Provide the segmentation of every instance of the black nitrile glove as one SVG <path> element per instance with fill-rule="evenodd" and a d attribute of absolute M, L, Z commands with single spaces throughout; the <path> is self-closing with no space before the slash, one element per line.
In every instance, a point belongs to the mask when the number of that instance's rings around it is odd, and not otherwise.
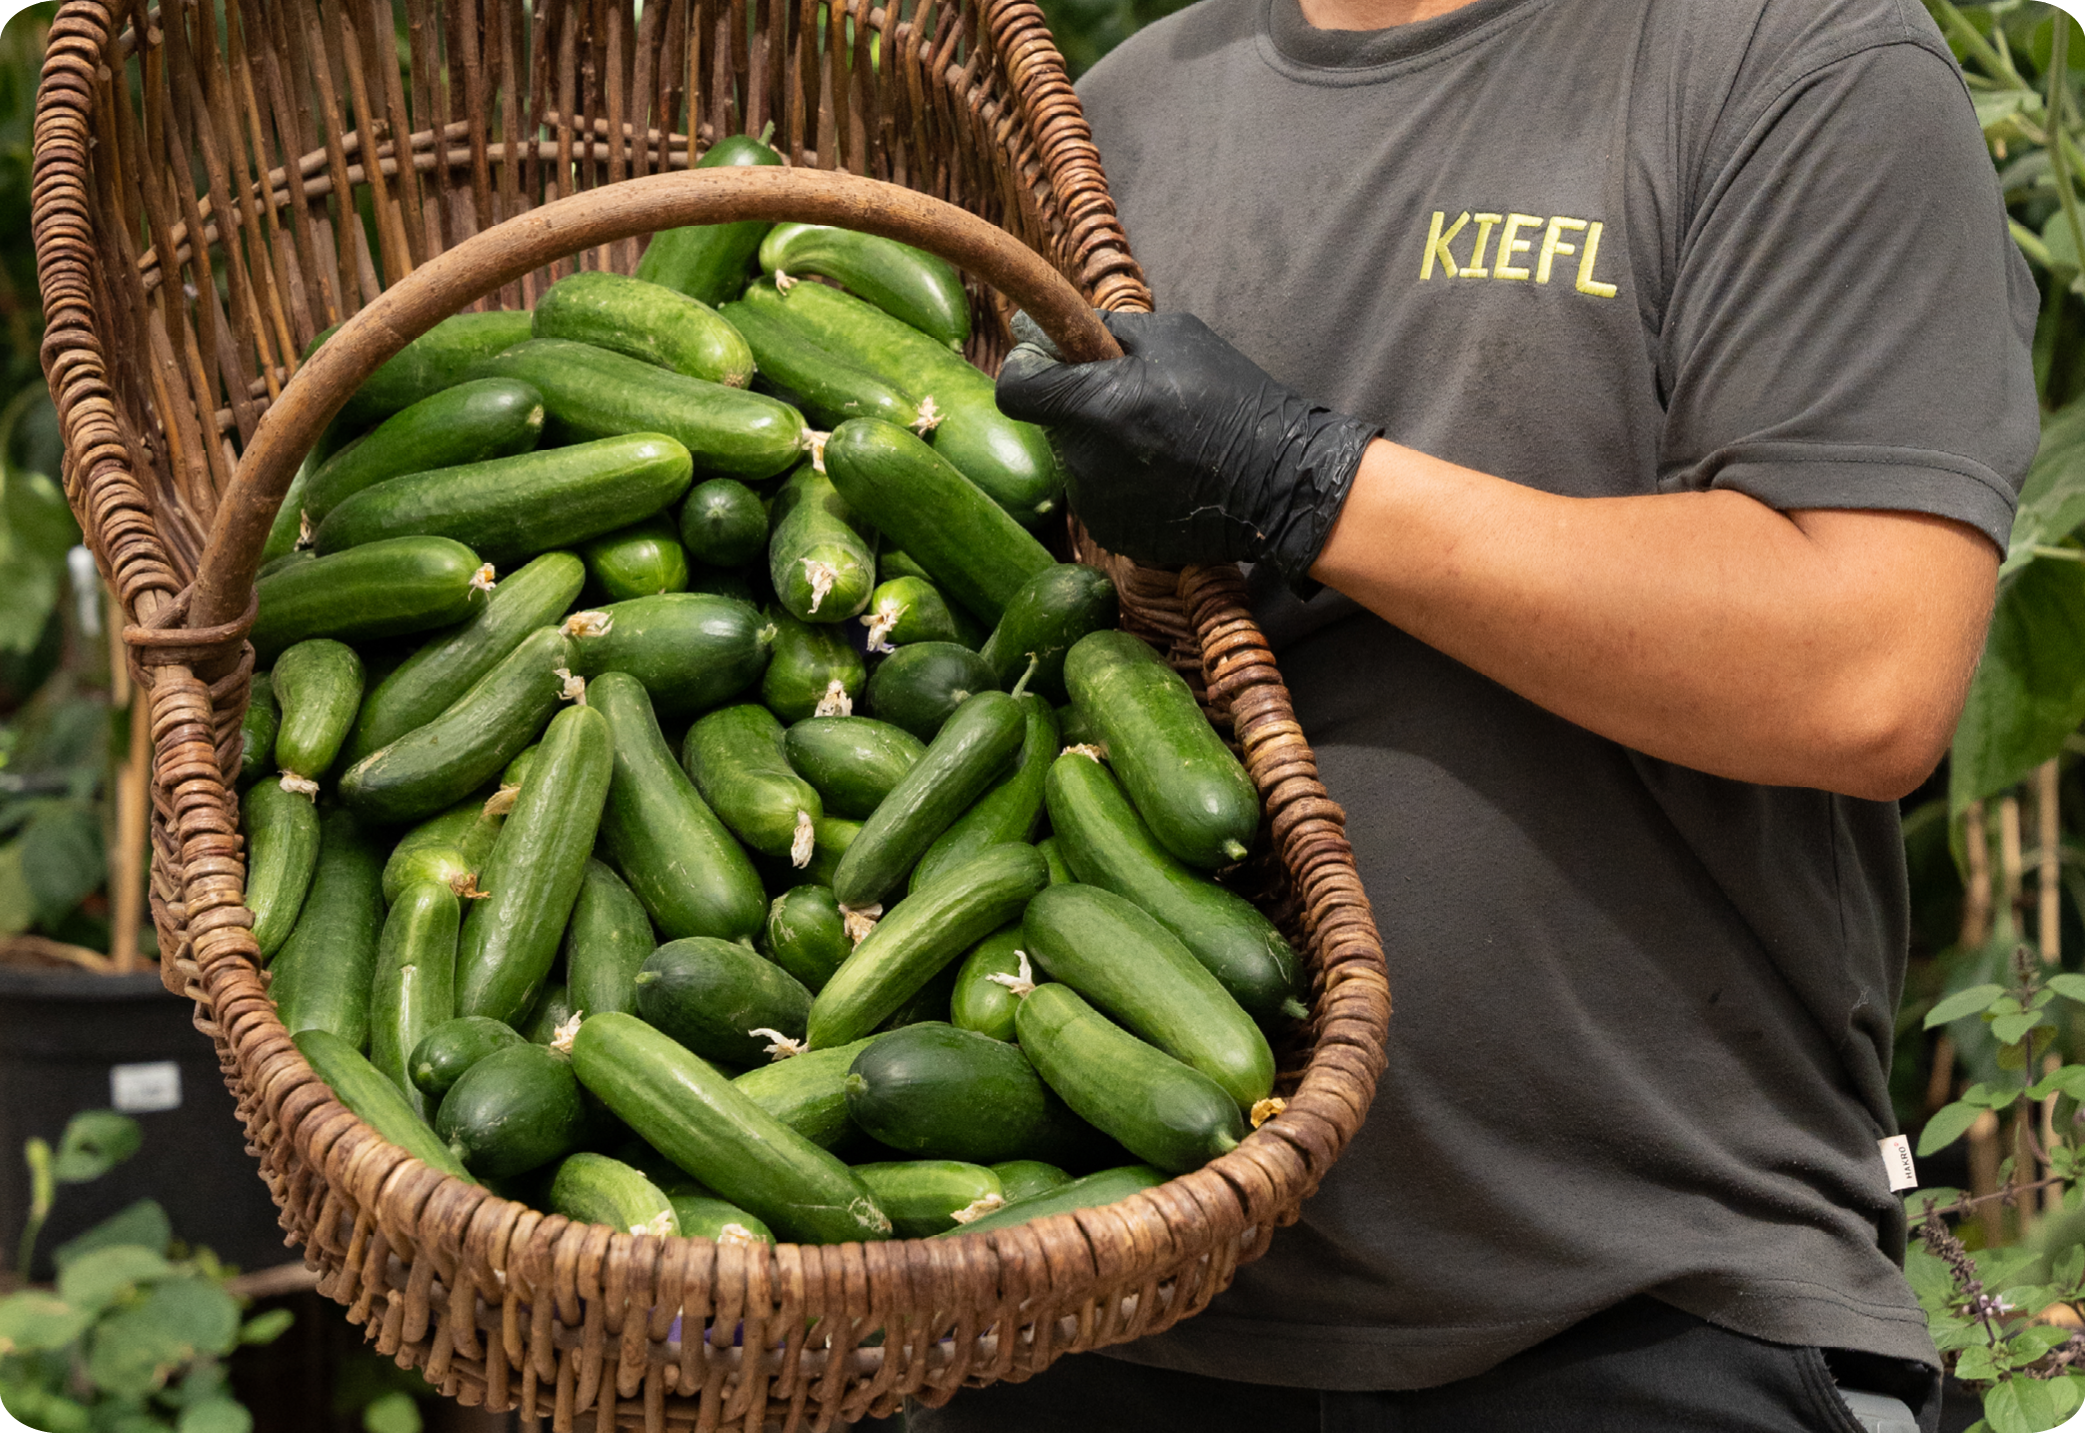
<path fill-rule="evenodd" d="M 1020 343 L 1007 358 L 997 384 L 998 405 L 1007 416 L 1048 426 L 1079 518 L 1102 546 L 1135 560 L 1169 564 L 1248 561 L 1269 563 L 1294 584 L 1306 580 L 1348 495 L 1365 449 L 1382 429 L 1313 404 L 1287 390 L 1190 313 L 1102 313 L 1100 317 L 1126 352 L 1122 359 L 1078 365 L 1061 364 L 1035 343 Z"/>

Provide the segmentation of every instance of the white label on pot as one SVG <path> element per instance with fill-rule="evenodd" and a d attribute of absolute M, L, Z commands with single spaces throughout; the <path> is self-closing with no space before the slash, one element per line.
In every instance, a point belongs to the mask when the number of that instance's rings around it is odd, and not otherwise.
<path fill-rule="evenodd" d="M 152 1113 L 178 1109 L 183 1102 L 179 1065 L 174 1060 L 114 1065 L 110 1069 L 111 1101 L 114 1110 L 125 1113 Z"/>
<path fill-rule="evenodd" d="M 1918 1188 L 1918 1181 L 1910 1141 L 1907 1136 L 1898 1135 L 1880 1139 L 1879 1146 L 1890 1182 L 1890 1188 L 1893 1193 Z"/>

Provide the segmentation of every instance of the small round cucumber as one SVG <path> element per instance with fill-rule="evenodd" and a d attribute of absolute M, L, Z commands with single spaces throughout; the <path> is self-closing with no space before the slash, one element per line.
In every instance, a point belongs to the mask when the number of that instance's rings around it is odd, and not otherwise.
<path fill-rule="evenodd" d="M 812 998 L 810 992 L 783 969 L 736 942 L 699 937 L 662 944 L 646 960 L 636 976 L 636 1014 L 704 1059 L 749 1068 L 776 1057 L 770 1051 L 782 1040 L 800 1042 Z"/>
<path fill-rule="evenodd" d="M 474 1181 L 459 1160 L 418 1116 L 393 1083 L 349 1043 L 327 1030 L 307 1029 L 293 1034 L 293 1043 L 340 1102 L 389 1141 L 434 1168 L 470 1183 Z"/>
<path fill-rule="evenodd" d="M 750 1213 L 727 1201 L 708 1196 L 688 1193 L 673 1193 L 668 1196 L 683 1237 L 708 1239 L 719 1244 L 775 1243 L 774 1235 L 765 1223 Z"/>
<path fill-rule="evenodd" d="M 757 1066 L 734 1078 L 733 1085 L 767 1112 L 821 1148 L 836 1149 L 860 1134 L 847 1114 L 845 1080 L 855 1058 L 878 1037 L 874 1036 L 833 1049 L 812 1051 Z"/>
<path fill-rule="evenodd" d="M 973 695 L 998 689 L 999 683 L 978 654 L 952 642 L 928 641 L 902 647 L 880 663 L 868 681 L 867 702 L 878 718 L 903 728 L 922 741 L 932 741 L 946 720 Z"/>
<path fill-rule="evenodd" d="M 773 635 L 770 624 L 744 602 L 705 593 L 687 592 L 637 598 L 603 607 L 599 620 L 572 619 L 565 626 L 571 636 L 573 669 L 588 678 L 608 671 L 627 672 L 642 682 L 662 717 L 686 716 L 728 701 L 758 682 L 767 666 Z"/>
<path fill-rule="evenodd" d="M 270 993 L 290 1034 L 314 1028 L 332 1031 L 358 1052 L 368 1045 L 370 993 L 383 915 L 380 855 L 349 811 L 334 809 L 320 815 L 320 847 L 310 886 L 293 931 L 272 962 Z"/>
<path fill-rule="evenodd" d="M 300 496 L 300 518 L 316 527 L 339 503 L 371 486 L 394 477 L 530 452 L 540 439 L 545 417 L 542 395 L 530 385 L 507 379 L 483 379 L 463 382 L 410 405 L 312 471 Z"/>
<path fill-rule="evenodd" d="M 321 844 L 321 821 L 312 799 L 271 780 L 257 783 L 241 798 L 248 842 L 246 902 L 254 917 L 253 934 L 264 962 L 276 956 L 295 928 L 311 884 Z"/>
<path fill-rule="evenodd" d="M 1143 1190 L 1165 1183 L 1168 1175 L 1148 1165 L 1140 1164 L 1109 1169 L 1052 1187 L 1046 1187 L 1017 1200 L 1010 1200 L 1005 1207 L 950 1232 L 946 1237 L 968 1233 L 984 1233 L 1017 1226 L 1040 1218 L 1113 1204 Z"/>
<path fill-rule="evenodd" d="M 241 758 L 238 780 L 243 787 L 278 769 L 274 763 L 274 745 L 281 715 L 273 695 L 271 675 L 266 672 L 256 672 L 251 679 L 248 707 L 242 721 Z"/>
<path fill-rule="evenodd" d="M 950 1003 L 950 1021 L 955 1027 L 1009 1042 L 1015 1040 L 1014 1020 L 1018 999 L 1009 985 L 1020 973 L 1023 940 L 1021 927 L 1017 922 L 992 933 L 973 948 L 960 967 Z"/>
<path fill-rule="evenodd" d="M 690 575 L 688 559 L 671 521 L 661 514 L 581 544 L 579 551 L 595 591 L 608 603 L 687 590 Z"/>
<path fill-rule="evenodd" d="M 370 998 L 370 1061 L 399 1087 L 422 1120 L 430 1118 L 434 1107 L 410 1077 L 409 1059 L 427 1033 L 454 1017 L 455 952 L 461 917 L 457 895 L 446 885 L 425 882 L 410 886 L 388 912 L 382 932 Z"/>
<path fill-rule="evenodd" d="M 1087 1137 L 1017 1046 L 943 1024 L 924 1023 L 881 1036 L 853 1062 L 845 1083 L 850 1116 L 859 1127 L 890 1148 L 923 1158 L 950 1159 L 986 1165 L 1008 1159 L 1046 1157 Z"/>
<path fill-rule="evenodd" d="M 599 860 L 589 859 L 563 940 L 562 951 L 567 973 L 567 997 L 573 1008 L 587 1015 L 635 1009 L 635 977 L 656 944 L 653 928 L 639 900 L 616 874 Z"/>
<path fill-rule="evenodd" d="M 917 889 L 992 845 L 1033 841 L 1043 816 L 1045 780 L 1059 749 L 1058 725 L 1047 701 L 1032 693 L 1016 697 L 1025 717 L 1023 742 L 1012 769 L 933 842 L 913 870 L 908 888 Z"/>
<path fill-rule="evenodd" d="M 860 619 L 869 628 L 867 644 L 870 651 L 887 653 L 897 647 L 927 642 L 961 643 L 962 629 L 939 591 L 922 578 L 908 576 L 885 581 L 872 592 L 867 612 Z M 1008 685 L 1020 675 L 1018 671 L 1001 685 Z"/>
<path fill-rule="evenodd" d="M 856 1164 L 853 1171 L 891 1218 L 896 1236 L 910 1238 L 925 1238 L 960 1226 L 1006 1205 L 1001 1180 L 988 1167 L 952 1160 L 918 1160 Z"/>
<path fill-rule="evenodd" d="M 275 746 L 275 760 L 286 774 L 315 781 L 330 769 L 346 739 L 363 697 L 364 666 L 352 647 L 332 639 L 314 638 L 298 643 L 280 654 L 272 673 L 275 696 L 282 714 Z"/>
<path fill-rule="evenodd" d="M 774 899 L 763 931 L 762 948 L 770 959 L 816 995 L 852 952 L 854 943 L 846 929 L 844 917 L 828 886 L 800 884 Z"/>
<path fill-rule="evenodd" d="M 970 335 L 970 307 L 957 270 L 944 259 L 898 241 L 835 226 L 783 222 L 772 229 L 759 247 L 759 268 L 767 275 L 813 274 L 829 278 L 891 315 L 957 351 Z"/>
<path fill-rule="evenodd" d="M 907 577 L 912 577 L 931 583 L 932 579 L 929 573 L 901 549 L 887 547 L 880 553 L 878 562 L 879 580 L 884 583 Z"/>
<path fill-rule="evenodd" d="M 795 723 L 819 715 L 848 715 L 866 687 L 867 674 L 863 659 L 836 625 L 804 623 L 778 606 L 770 612 L 774 629 L 773 654 L 762 681 L 760 697 L 766 706 L 785 722 Z"/>
<path fill-rule="evenodd" d="M 683 1234 L 673 1202 L 656 1185 L 635 1168 L 602 1154 L 582 1152 L 569 1155 L 560 1163 L 550 1185 L 548 1201 L 551 1211 L 579 1223 L 604 1225 L 629 1234 L 668 1237 Z"/>
<path fill-rule="evenodd" d="M 750 382 L 755 360 L 743 337 L 708 304 L 660 284 L 604 271 L 585 271 L 562 278 L 541 294 L 533 311 L 533 338 L 566 339 L 592 344 L 692 378 L 743 389 Z"/>
<path fill-rule="evenodd" d="M 1012 1160 L 990 1166 L 992 1171 L 1000 1180 L 1004 1197 L 1008 1205 L 1072 1184 L 1072 1176 L 1058 1166 L 1035 1160 Z"/>
<path fill-rule="evenodd" d="M 849 419 L 870 416 L 912 428 L 920 422 L 919 404 L 901 389 L 818 343 L 794 325 L 756 305 L 740 302 L 723 305 L 720 311 L 744 337 L 755 355 L 762 380 L 787 390 L 811 420 L 827 430 Z"/>
<path fill-rule="evenodd" d="M 311 637 L 332 637 L 348 641 L 422 632 L 464 621 L 478 611 L 481 558 L 464 544 L 441 536 L 410 536 L 372 542 L 349 551 L 292 562 L 257 581 L 257 618 L 249 637 L 262 661 L 270 661 L 288 646 Z"/>
<path fill-rule="evenodd" d="M 408 1071 L 413 1084 L 428 1098 L 438 1103 L 470 1067 L 499 1050 L 529 1043 L 508 1024 L 485 1017 L 454 1017 L 431 1028 L 414 1047 L 408 1058 Z"/>
<path fill-rule="evenodd" d="M 526 1043 L 494 1051 L 472 1064 L 441 1099 L 433 1128 L 471 1173 L 488 1178 L 507 1178 L 542 1166 L 571 1153 L 585 1129 L 586 1117 L 569 1059 L 543 1046 Z"/>
<path fill-rule="evenodd" d="M 979 653 L 1001 686 L 1009 686 L 1028 670 L 1032 658 L 1036 665 L 1028 687 L 1055 702 L 1064 701 L 1063 667 L 1070 646 L 1090 632 L 1116 627 L 1119 601 L 1112 582 L 1094 568 L 1066 562 L 1034 574 L 1016 593 Z"/>
<path fill-rule="evenodd" d="M 845 508 L 829 480 L 807 465 L 793 474 L 777 498 L 775 527 L 769 545 L 769 573 L 779 601 L 795 618 L 810 623 L 837 623 L 857 615 L 867 604 L 875 582 L 873 555 L 869 545 L 843 515 Z"/>
<path fill-rule="evenodd" d="M 749 220 L 730 223 L 688 226 L 655 233 L 637 265 L 636 277 L 673 289 L 710 305 L 721 304 L 743 289 L 761 241 L 772 226 L 768 221 Z M 696 163 L 696 168 L 784 164 L 782 157 L 764 141 L 744 134 L 719 137 Z"/>
<path fill-rule="evenodd" d="M 730 478 L 711 478 L 693 486 L 680 509 L 678 523 L 682 541 L 693 558 L 712 567 L 736 568 L 752 561 L 766 549 L 769 531 L 768 513 L 760 497 L 744 484 Z"/>
<path fill-rule="evenodd" d="M 769 857 L 787 858 L 800 867 L 809 861 L 815 835 L 813 822 L 824 813 L 818 792 L 794 772 L 787 761 L 784 731 L 772 712 L 761 706 L 744 704 L 709 713 L 691 726 L 682 751 L 683 764 L 700 793 L 723 822 L 744 844 Z"/>
<path fill-rule="evenodd" d="M 791 766 L 819 791 L 827 811 L 857 820 L 868 817 L 925 753 L 926 747 L 917 737 L 897 726 L 866 717 L 817 717 L 795 723 L 785 733 L 786 756 Z"/>

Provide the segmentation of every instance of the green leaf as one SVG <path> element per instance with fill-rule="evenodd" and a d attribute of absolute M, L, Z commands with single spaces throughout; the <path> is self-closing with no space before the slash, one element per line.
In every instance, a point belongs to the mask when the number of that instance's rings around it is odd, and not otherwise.
<path fill-rule="evenodd" d="M 221 1394 L 184 1407 L 176 1423 L 177 1433 L 251 1433 L 253 1422 L 250 1412 L 230 1396 Z"/>
<path fill-rule="evenodd" d="M 1960 813 L 1970 802 L 2006 790 L 2063 749 L 2064 740 L 2085 720 L 2085 562 L 2031 561 L 2002 585 L 1982 659 L 1973 682 L 1951 752 L 1950 811 Z"/>
<path fill-rule="evenodd" d="M 2026 1367 L 2046 1356 L 2050 1350 L 2060 1347 L 2069 1341 L 2070 1330 L 2046 1325 L 2034 1325 L 2020 1330 L 2008 1340 L 2010 1359 L 2015 1367 Z M 2041 1307 L 2047 1307 L 2047 1302 L 2043 1300 Z"/>
<path fill-rule="evenodd" d="M 1939 1001 L 1925 1017 L 1924 1028 L 1931 1029 L 1971 1015 L 1982 1013 L 1994 1000 L 2004 995 L 2004 988 L 1995 984 L 1983 984 L 1958 992 Z M 2085 977 L 2077 977 L 2084 983 Z"/>
<path fill-rule="evenodd" d="M 1991 1022 L 1993 1036 L 2003 1045 L 2019 1044 L 2027 1035 L 2030 1030 L 2042 1023 L 2043 1017 L 2039 1011 L 2030 1011 L 2022 1013 L 2001 1016 Z"/>
<path fill-rule="evenodd" d="M 1954 1374 L 1958 1379 L 1967 1382 L 1991 1382 L 1997 1378 L 2000 1370 L 1992 1350 L 1988 1344 L 1981 1343 L 1962 1350 Z M 1987 1402 L 1985 1413 L 1988 1418 L 1990 1411 Z"/>
<path fill-rule="evenodd" d="M 423 1422 L 417 1405 L 411 1395 L 401 1390 L 394 1390 L 371 1401 L 363 1410 L 362 1423 L 366 1433 L 421 1433 Z"/>
<path fill-rule="evenodd" d="M 2045 983 L 2045 987 L 2070 1000 L 2085 1004 L 2085 975 L 2068 972 L 2063 972 L 2048 977 Z"/>
<path fill-rule="evenodd" d="M 2011 1084 L 1995 1086 L 1979 1082 L 1966 1090 L 1961 1098 L 1964 1103 L 1995 1111 L 2001 1111 L 2010 1107 L 2022 1095 L 2022 1087 Z"/>
<path fill-rule="evenodd" d="M 141 1132 L 136 1120 L 112 1110 L 95 1110 L 76 1113 L 66 1125 L 53 1166 L 54 1176 L 60 1183 L 86 1183 L 98 1178 L 136 1153 L 141 1143 Z"/>
<path fill-rule="evenodd" d="M 97 1312 L 111 1303 L 131 1287 L 173 1277 L 177 1270 L 156 1251 L 136 1246 L 120 1245 L 84 1254 L 59 1273 L 58 1292 L 67 1302 Z"/>
<path fill-rule="evenodd" d="M 273 1342 L 294 1323 L 295 1314 L 290 1309 L 278 1308 L 263 1312 L 245 1323 L 240 1329 L 238 1341 L 241 1345 L 255 1346 L 266 1345 Z M 2085 1247 L 2077 1251 L 2085 1257 Z"/>
<path fill-rule="evenodd" d="M 107 867 L 100 822 L 94 810 L 85 803 L 54 803 L 29 824 L 22 836 L 22 873 L 37 904 L 39 921 L 54 922 L 67 914 L 85 898 L 107 882 Z"/>
<path fill-rule="evenodd" d="M 193 1276 L 169 1280 L 156 1286 L 147 1297 L 104 1318 L 94 1331 L 87 1363 L 88 1373 L 100 1387 L 119 1396 L 140 1397 L 155 1390 L 176 1370 L 202 1356 L 225 1353 L 235 1343 L 239 1321 L 236 1303 L 219 1285 Z"/>
<path fill-rule="evenodd" d="M 98 1249 L 120 1245 L 136 1245 L 165 1254 L 171 1243 L 170 1221 L 162 1206 L 149 1197 L 139 1200 L 52 1251 L 53 1264 L 61 1270 L 78 1257 Z"/>
<path fill-rule="evenodd" d="M 8 1412 L 27 1426 L 50 1433 L 89 1433 L 93 1426 L 93 1415 L 86 1407 L 54 1390 L 25 1386 L 17 1386 L 0 1379 L 0 1395 Z"/>
<path fill-rule="evenodd" d="M 2000 1383 L 1985 1394 L 1983 1412 L 1994 1433 L 2040 1433 L 2055 1426 L 2059 1420 L 2056 1414 L 2056 1399 L 2043 1381 L 2016 1377 Z"/>
<path fill-rule="evenodd" d="M 2063 1094 L 2075 1100 L 2085 1101 L 2085 1065 L 2065 1065 L 2045 1076 L 2027 1091 L 2028 1097 L 2037 1101 L 2045 1099 L 2054 1094 Z"/>
<path fill-rule="evenodd" d="M 81 1336 L 92 1321 L 93 1313 L 45 1292 L 31 1289 L 19 1292 L 0 1300 L 0 1355 L 64 1348 Z"/>
<path fill-rule="evenodd" d="M 2068 1375 L 2050 1380 L 2045 1384 L 2052 1400 L 2055 1423 L 2051 1426 L 2060 1427 L 2074 1415 L 2081 1406 L 2085 1406 L 2085 1379 L 2077 1375 Z"/>
<path fill-rule="evenodd" d="M 2025 111 L 2038 110 L 2041 106 L 2041 97 L 2031 90 L 2014 89 L 1991 91 L 1976 91 L 1972 95 L 1980 127 L 1988 131 L 2003 125 L 2013 117 Z"/>
<path fill-rule="evenodd" d="M 37 913 L 36 902 L 22 870 L 22 848 L 19 839 L 0 846 L 0 936 L 20 934 L 35 922 Z"/>
<path fill-rule="evenodd" d="M 1925 1157 L 1959 1139 L 1984 1111 L 1979 1107 L 1962 1102 L 1956 1102 L 1942 1108 L 1929 1119 L 1921 1133 L 1917 1150 L 1918 1156 Z"/>
<path fill-rule="evenodd" d="M 1906 1194 L 1904 1198 L 1907 1221 L 1914 1225 L 1922 1221 L 1928 1208 L 1932 1206 L 1947 1207 L 1962 1198 L 1962 1191 L 1956 1188 L 1940 1186 L 1922 1188 Z"/>
<path fill-rule="evenodd" d="M 1943 1303 L 1953 1296 L 1953 1279 L 1947 1264 L 1926 1250 L 1923 1246 L 1914 1239 L 1906 1249 L 1905 1272 L 1907 1280 L 1922 1303 L 1931 1300 Z M 1952 1195 L 1955 1191 L 1932 1191 Z M 1930 1191 L 1919 1191 L 1921 1197 Z"/>
<path fill-rule="evenodd" d="M 2085 1276 L 2085 1245 L 2072 1245 L 2061 1257 L 2055 1260 L 2052 1266 L 2052 1280 L 2059 1287 L 2068 1291 L 2076 1288 L 2081 1276 Z"/>

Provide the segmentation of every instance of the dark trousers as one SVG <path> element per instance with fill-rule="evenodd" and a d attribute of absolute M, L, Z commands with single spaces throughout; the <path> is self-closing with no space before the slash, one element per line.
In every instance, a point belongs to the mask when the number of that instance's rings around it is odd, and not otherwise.
<path fill-rule="evenodd" d="M 1638 1297 L 1585 1321 L 1479 1376 L 1420 1391 L 1345 1393 L 1255 1385 L 1137 1366 L 1097 1355 L 1070 1356 L 1029 1382 L 962 1391 L 943 1409 L 910 1408 L 908 1433 L 1150 1433 L 1176 1429 L 1186 1433 L 1523 1433 L 1863 1433 L 1834 1383 L 1901 1398 L 1929 1433 L 1939 1425 L 1939 1375 L 1916 1364 L 1767 1343 L 1719 1328 L 1654 1300 Z"/>

